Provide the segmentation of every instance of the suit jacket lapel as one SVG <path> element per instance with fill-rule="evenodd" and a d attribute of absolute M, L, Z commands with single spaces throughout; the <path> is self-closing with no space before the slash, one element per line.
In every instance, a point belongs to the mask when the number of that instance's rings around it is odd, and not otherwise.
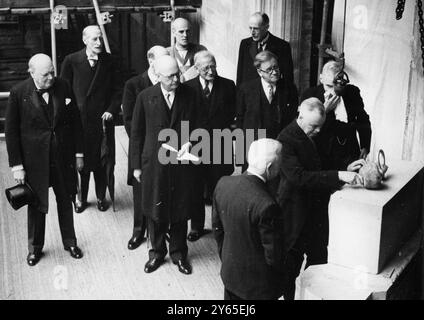
<path fill-rule="evenodd" d="M 98 55 L 98 60 L 96 69 L 95 74 L 92 80 L 89 88 L 87 92 L 87 96 L 89 96 L 95 85 L 98 79 L 101 79 L 101 75 L 103 71 L 104 66 L 103 55 L 101 54 Z M 86 60 L 86 61 L 90 67 L 91 68 L 87 59 Z"/>
<path fill-rule="evenodd" d="M 53 117 L 53 128 L 55 128 L 58 120 L 59 109 L 60 103 L 57 90 L 51 90 L 50 98 L 52 99 L 53 109 L 54 110 Z"/>
<path fill-rule="evenodd" d="M 155 91 L 153 95 L 152 96 L 152 100 L 153 108 L 159 112 L 161 113 L 161 118 L 166 120 L 165 121 L 166 127 L 170 127 L 170 121 L 168 115 L 168 110 L 166 110 L 168 107 L 165 101 L 165 99 L 163 95 L 161 90 L 160 83 L 159 83 L 154 86 L 155 87 Z"/>
<path fill-rule="evenodd" d="M 47 120 L 43 109 L 40 103 L 39 96 L 36 90 L 37 90 L 34 83 L 32 79 L 30 79 L 29 87 L 28 88 L 28 92 L 29 100 L 34 107 L 34 111 L 37 116 L 42 119 L 43 119 L 48 126 L 48 122 Z"/>
<path fill-rule="evenodd" d="M 210 96 L 210 103 L 209 118 L 212 118 L 218 110 L 220 106 L 217 102 L 220 101 L 218 94 L 219 96 L 222 92 L 221 83 L 219 76 L 217 76 L 214 81 L 213 83 L 213 87 Z"/>
<path fill-rule="evenodd" d="M 249 49 L 249 53 L 252 58 L 253 61 L 258 52 L 257 47 L 257 43 L 251 39 L 250 38 Z"/>
<path fill-rule="evenodd" d="M 178 120 L 180 119 L 180 113 L 181 115 L 183 101 L 179 101 L 183 99 L 183 95 L 181 94 L 180 93 L 180 88 L 177 88 L 175 92 L 175 96 L 172 108 L 172 112 L 171 119 L 170 127 L 173 128 L 177 121 Z"/>

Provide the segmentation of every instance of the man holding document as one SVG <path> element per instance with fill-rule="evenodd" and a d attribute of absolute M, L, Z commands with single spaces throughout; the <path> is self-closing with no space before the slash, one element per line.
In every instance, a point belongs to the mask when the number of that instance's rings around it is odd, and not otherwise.
<path fill-rule="evenodd" d="M 159 83 L 142 91 L 137 98 L 132 123 L 130 143 L 131 147 L 131 161 L 134 171 L 134 178 L 141 182 L 142 194 L 142 210 L 148 221 L 148 233 L 151 246 L 149 253 L 149 259 L 145 266 L 144 272 L 149 273 L 155 271 L 164 261 L 167 251 L 165 238 L 168 230 L 170 235 L 169 252 L 173 263 L 177 265 L 180 272 L 184 274 L 191 274 L 191 266 L 187 260 L 188 247 L 186 242 L 187 228 L 187 221 L 190 217 L 190 204 L 194 186 L 194 173 L 192 164 L 175 161 L 166 161 L 162 155 L 168 152 L 171 159 L 182 160 L 187 157 L 191 146 L 190 141 L 183 141 L 182 126 L 182 121 L 188 122 L 192 131 L 195 127 L 195 110 L 196 100 L 191 89 L 180 83 L 178 65 L 175 59 L 169 56 L 163 56 L 154 61 L 159 78 Z M 164 130 L 173 130 L 178 136 L 178 145 L 174 145 L 172 141 L 161 141 Z"/>

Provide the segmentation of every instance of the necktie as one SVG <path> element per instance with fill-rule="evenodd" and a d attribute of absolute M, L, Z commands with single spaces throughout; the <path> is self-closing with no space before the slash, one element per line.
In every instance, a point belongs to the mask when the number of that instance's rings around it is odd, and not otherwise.
<path fill-rule="evenodd" d="M 90 66 L 93 68 L 96 66 L 97 62 L 97 60 L 95 59 L 89 59 Z"/>
<path fill-rule="evenodd" d="M 268 97 L 269 103 L 271 103 L 273 99 L 274 96 L 273 89 L 272 85 L 269 85 L 268 92 Z"/>
<path fill-rule="evenodd" d="M 210 91 L 209 87 L 209 83 L 206 79 L 205 84 L 205 88 L 203 90 L 204 94 L 206 98 L 209 98 L 211 92 Z"/>
<path fill-rule="evenodd" d="M 172 104 L 170 100 L 171 93 L 170 95 L 170 93 L 166 93 L 165 98 L 167 104 L 170 110 L 172 108 Z"/>

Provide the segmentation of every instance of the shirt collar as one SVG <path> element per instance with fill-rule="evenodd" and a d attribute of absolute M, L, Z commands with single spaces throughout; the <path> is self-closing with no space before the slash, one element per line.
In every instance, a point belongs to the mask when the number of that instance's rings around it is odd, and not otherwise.
<path fill-rule="evenodd" d="M 87 48 L 86 51 L 86 55 L 88 60 L 98 60 L 98 54 L 92 53 L 94 52 L 89 52 Z"/>
<path fill-rule="evenodd" d="M 263 41 L 258 41 L 258 44 L 259 42 L 262 46 L 266 44 L 269 38 L 269 31 L 266 36 L 265 35 L 264 39 L 261 40 Z"/>
<path fill-rule="evenodd" d="M 160 85 L 162 93 L 163 93 L 163 94 L 165 98 L 167 94 L 171 94 L 170 95 L 172 98 L 175 94 L 175 90 L 173 91 L 168 91 L 161 86 L 163 85 Z"/>
<path fill-rule="evenodd" d="M 260 175 L 251 171 L 250 172 L 248 168 L 247 170 L 248 174 L 253 175 L 257 177 L 265 183 L 266 183 L 266 180 Z"/>
<path fill-rule="evenodd" d="M 201 84 L 203 89 L 205 88 L 206 83 L 205 79 L 204 79 L 200 76 L 199 75 L 199 80 Z M 208 81 L 208 85 L 210 89 L 213 87 L 213 81 Z"/>
<path fill-rule="evenodd" d="M 272 84 L 267 82 L 261 77 L 261 83 L 265 93 L 268 93 L 269 87 L 269 86 L 273 86 L 272 87 L 274 93 L 276 89 L 276 84 Z"/>

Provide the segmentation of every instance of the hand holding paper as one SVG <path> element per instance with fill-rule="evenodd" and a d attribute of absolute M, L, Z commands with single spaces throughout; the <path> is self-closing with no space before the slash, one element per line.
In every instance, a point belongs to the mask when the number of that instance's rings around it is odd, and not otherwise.
<path fill-rule="evenodd" d="M 178 161 L 184 161 L 184 160 L 196 162 L 201 160 L 199 158 L 189 153 L 189 150 L 191 146 L 191 144 L 192 143 L 188 142 L 182 146 L 180 150 L 181 151 L 178 151 L 174 148 L 171 146 L 167 144 L 162 144 L 162 147 L 173 152 L 174 152 L 178 153 L 177 158 Z"/>

